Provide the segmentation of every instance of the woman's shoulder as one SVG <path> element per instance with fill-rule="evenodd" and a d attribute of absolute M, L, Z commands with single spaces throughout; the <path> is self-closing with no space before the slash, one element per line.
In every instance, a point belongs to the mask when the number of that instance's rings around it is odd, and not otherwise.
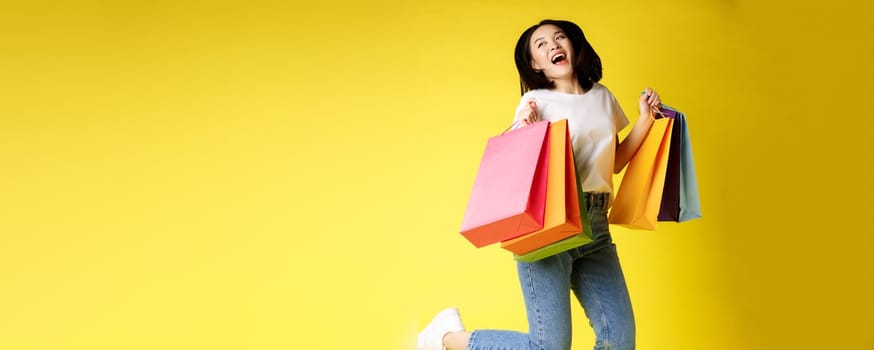
<path fill-rule="evenodd" d="M 598 82 L 595 82 L 590 90 L 590 92 L 601 93 L 612 94 L 608 88 L 604 85 Z"/>
<path fill-rule="evenodd" d="M 593 87 L 588 91 L 594 95 L 600 95 L 600 96 L 615 100 L 615 97 L 608 87 L 600 83 L 596 82 L 597 83 L 593 83 Z"/>
<path fill-rule="evenodd" d="M 531 100 L 542 101 L 551 101 L 556 98 L 552 95 L 552 92 L 546 89 L 536 89 L 527 91 L 520 97 L 519 104 L 520 108 L 525 105 L 527 105 L 527 101 Z"/>
<path fill-rule="evenodd" d="M 523 99 L 530 97 L 534 97 L 545 96 L 549 95 L 553 92 L 547 89 L 532 89 L 534 90 L 529 90 L 525 92 L 522 96 L 522 100 Z"/>
<path fill-rule="evenodd" d="M 527 100 L 528 98 L 555 99 L 561 100 L 561 99 L 577 97 L 583 95 L 577 95 L 546 89 L 533 89 L 535 90 L 530 90 L 524 93 L 521 100 Z"/>

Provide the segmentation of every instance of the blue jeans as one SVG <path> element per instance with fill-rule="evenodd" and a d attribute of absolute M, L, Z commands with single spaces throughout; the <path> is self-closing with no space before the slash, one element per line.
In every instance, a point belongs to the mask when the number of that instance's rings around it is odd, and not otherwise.
<path fill-rule="evenodd" d="M 595 349 L 611 349 L 618 350 L 635 349 L 635 323 L 629 296 L 614 244 L 610 235 L 607 220 L 607 208 L 610 195 L 586 193 L 589 217 L 591 222 L 594 242 L 533 263 L 517 263 L 519 278 L 525 302 L 529 327 L 528 333 L 499 330 L 477 330 L 472 333 L 468 345 L 468 350 L 522 350 L 527 349 L 550 350 L 571 349 L 571 332 L 570 290 L 574 293 L 583 308 L 596 336 Z"/>

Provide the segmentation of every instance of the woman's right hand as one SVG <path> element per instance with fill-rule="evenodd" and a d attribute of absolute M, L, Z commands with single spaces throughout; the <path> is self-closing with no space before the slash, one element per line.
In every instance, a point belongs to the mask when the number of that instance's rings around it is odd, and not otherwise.
<path fill-rule="evenodd" d="M 518 116 L 522 117 L 522 121 L 525 125 L 529 125 L 540 120 L 540 116 L 538 114 L 537 109 L 536 102 L 533 98 L 528 100 L 526 106 L 521 109 Z"/>

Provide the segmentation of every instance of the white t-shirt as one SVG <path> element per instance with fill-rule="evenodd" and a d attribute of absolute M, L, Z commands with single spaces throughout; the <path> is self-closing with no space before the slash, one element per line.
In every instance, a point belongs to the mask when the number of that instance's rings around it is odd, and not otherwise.
<path fill-rule="evenodd" d="M 519 115 L 529 99 L 535 99 L 538 114 L 542 120 L 555 121 L 568 118 L 568 128 L 572 141 L 576 162 L 576 167 L 581 180 L 583 191 L 613 193 L 612 175 L 614 166 L 617 133 L 630 123 L 612 93 L 604 86 L 595 82 L 593 87 L 585 93 L 580 95 L 541 89 L 528 91 L 522 97 L 515 113 L 515 120 L 520 120 L 526 117 Z"/>

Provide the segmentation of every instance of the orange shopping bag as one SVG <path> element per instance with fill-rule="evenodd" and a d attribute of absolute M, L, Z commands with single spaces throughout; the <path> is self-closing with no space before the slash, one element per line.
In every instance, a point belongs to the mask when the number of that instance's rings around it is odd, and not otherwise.
<path fill-rule="evenodd" d="M 481 161 L 463 220 L 461 234 L 477 247 L 483 246 L 514 238 L 524 234 L 539 230 L 543 227 L 546 188 L 548 149 L 548 121 L 541 121 L 529 126 L 510 131 L 489 139 Z"/>
<path fill-rule="evenodd" d="M 654 123 L 642 144 L 629 163 L 619 188 L 609 216 L 609 223 L 621 225 L 629 228 L 654 230 L 657 222 L 663 193 L 674 119 L 670 118 L 664 118 L 653 121 Z"/>
<path fill-rule="evenodd" d="M 580 214 L 580 206 L 577 188 L 577 175 L 573 155 L 572 144 L 569 135 L 567 118 L 552 123 L 549 127 L 548 174 L 546 182 L 546 189 L 544 223 L 542 229 L 501 243 L 501 247 L 518 255 L 523 255 L 561 240 L 581 233 L 583 229 Z"/>

